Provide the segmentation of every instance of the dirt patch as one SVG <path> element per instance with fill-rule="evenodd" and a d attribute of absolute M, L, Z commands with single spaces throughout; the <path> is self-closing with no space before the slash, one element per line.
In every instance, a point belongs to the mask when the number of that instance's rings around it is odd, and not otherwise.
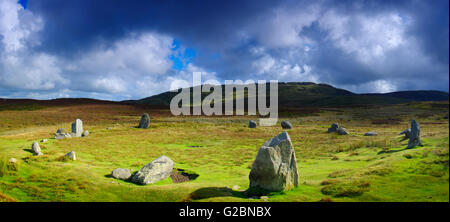
<path fill-rule="evenodd" d="M 199 175 L 193 172 L 188 171 L 183 169 L 174 169 L 172 172 L 172 174 L 170 176 L 174 184 L 175 183 L 181 183 L 196 179 Z"/>

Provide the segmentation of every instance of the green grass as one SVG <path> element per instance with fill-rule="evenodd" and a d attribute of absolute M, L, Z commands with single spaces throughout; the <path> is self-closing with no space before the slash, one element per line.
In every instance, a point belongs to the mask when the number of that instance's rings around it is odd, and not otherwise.
<path fill-rule="evenodd" d="M 0 112 L 0 133 L 0 168 L 3 172 L 0 178 L 0 200 L 11 201 L 213 201 L 264 201 L 260 199 L 250 199 L 243 192 L 248 189 L 250 168 L 259 148 L 264 142 L 282 131 L 281 126 L 248 128 L 248 120 L 255 117 L 174 117 L 151 110 L 137 110 L 125 107 L 114 109 L 98 106 L 79 109 L 48 108 L 34 111 L 14 111 Z M 269 201 L 279 202 L 318 201 L 449 201 L 449 141 L 448 120 L 437 119 L 445 110 L 431 106 L 415 105 L 412 109 L 409 105 L 382 106 L 376 109 L 360 108 L 323 109 L 317 114 L 295 116 L 290 114 L 288 119 L 295 127 L 288 131 L 294 146 L 298 162 L 300 185 L 291 191 L 268 193 Z M 169 156 L 175 163 L 175 168 L 184 169 L 199 175 L 195 180 L 174 184 L 170 178 L 154 184 L 142 186 L 111 178 L 110 172 L 118 167 L 129 169 L 134 172 L 161 155 Z M 64 115 L 78 116 L 84 121 L 84 128 L 90 131 L 89 137 L 60 140 L 50 139 L 60 126 L 70 130 L 70 121 L 66 121 Z M 407 141 L 396 135 L 407 127 L 411 118 L 417 118 L 421 126 L 424 147 L 405 149 Z M 325 133 L 332 122 L 338 122 L 350 131 L 350 135 L 342 136 Z M 22 119 L 36 118 L 43 115 L 48 122 L 37 125 L 32 122 L 23 122 L 22 129 L 10 129 L 6 125 L 19 123 Z M 50 138 L 48 142 L 40 144 L 44 156 L 34 157 L 29 151 L 33 141 L 39 141 L 43 138 Z M 150 112 L 151 124 L 149 129 L 135 129 L 142 112 Z M 398 124 L 372 124 L 371 120 L 395 116 L 402 121 Z M 72 150 L 76 152 L 77 161 L 65 160 L 60 157 Z M 19 161 L 17 170 L 8 169 L 8 160 L 11 156 Z M 362 136 L 369 131 L 376 131 L 380 135 L 373 137 Z M 235 185 L 239 185 L 240 190 L 230 190 Z M 431 115 L 419 117 L 425 111 Z M 98 118 L 88 117 L 90 113 Z"/>

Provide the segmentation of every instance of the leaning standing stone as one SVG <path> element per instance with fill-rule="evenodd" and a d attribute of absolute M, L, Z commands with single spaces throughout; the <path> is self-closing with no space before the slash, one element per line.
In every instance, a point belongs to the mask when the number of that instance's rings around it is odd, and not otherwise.
<path fill-rule="evenodd" d="M 72 151 L 68 153 L 64 156 L 71 160 L 76 160 L 76 156 L 74 151 Z"/>
<path fill-rule="evenodd" d="M 256 128 L 257 127 L 257 123 L 254 121 L 250 120 L 249 123 L 249 128 Z"/>
<path fill-rule="evenodd" d="M 113 177 L 117 179 L 126 180 L 130 178 L 131 176 L 131 174 L 129 170 L 128 169 L 118 168 L 114 170 L 113 170 L 111 174 L 112 176 Z"/>
<path fill-rule="evenodd" d="M 149 114 L 145 113 L 144 113 L 141 117 L 138 128 L 142 128 L 145 129 L 149 127 L 150 122 L 150 118 Z"/>
<path fill-rule="evenodd" d="M 81 137 L 81 136 L 83 132 L 83 125 L 81 120 L 79 119 L 75 119 L 77 120 L 73 123 L 72 124 L 72 133 L 74 137 Z"/>
<path fill-rule="evenodd" d="M 337 131 L 339 127 L 339 126 L 337 123 L 333 123 L 329 129 L 328 127 L 328 133 L 334 132 L 338 132 Z"/>
<path fill-rule="evenodd" d="M 408 144 L 407 149 L 417 146 L 423 146 L 420 139 L 420 127 L 418 123 L 414 120 L 412 120 L 411 123 L 411 133 L 410 135 Z"/>
<path fill-rule="evenodd" d="M 281 121 L 282 130 L 283 129 L 292 129 L 292 124 L 288 121 Z"/>
<path fill-rule="evenodd" d="M 33 142 L 32 147 L 32 151 L 34 156 L 44 155 L 43 154 L 43 152 L 42 154 L 41 149 L 38 143 L 37 142 Z"/>
<path fill-rule="evenodd" d="M 171 175 L 173 169 L 174 163 L 171 159 L 163 155 L 163 156 L 160 157 L 154 160 L 140 169 L 131 179 L 133 183 L 139 184 L 143 185 L 150 184 L 166 179 Z"/>
<path fill-rule="evenodd" d="M 298 174 L 297 163 L 293 146 L 288 134 L 286 131 L 269 140 L 260 148 L 254 161 L 252 167 L 249 177 L 250 183 L 250 188 L 259 188 L 271 191 L 279 191 L 288 190 L 294 187 L 298 186 Z"/>

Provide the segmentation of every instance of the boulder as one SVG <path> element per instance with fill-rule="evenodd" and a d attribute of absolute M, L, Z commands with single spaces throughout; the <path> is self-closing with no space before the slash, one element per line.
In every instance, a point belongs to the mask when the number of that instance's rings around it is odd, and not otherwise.
<path fill-rule="evenodd" d="M 118 168 L 114 170 L 113 170 L 111 174 L 113 178 L 124 180 L 128 180 L 131 176 L 131 174 L 129 170 L 127 169 L 122 168 Z"/>
<path fill-rule="evenodd" d="M 297 186 L 299 181 L 298 174 L 297 163 L 293 146 L 288 134 L 286 131 L 265 142 L 258 152 L 255 160 L 253 163 L 249 177 L 250 183 L 250 188 L 258 188 L 271 191 L 281 191 L 290 189 Z"/>
<path fill-rule="evenodd" d="M 403 138 L 408 139 L 409 139 L 411 134 L 411 129 L 409 129 L 411 128 L 407 129 L 403 131 L 400 133 L 398 134 L 400 135 L 404 134 L 406 136 Z"/>
<path fill-rule="evenodd" d="M 174 163 L 171 159 L 163 155 L 163 156 L 159 157 L 143 167 L 132 177 L 131 181 L 134 183 L 142 185 L 151 184 L 167 178 L 171 175 L 173 169 Z"/>
<path fill-rule="evenodd" d="M 149 127 L 150 123 L 150 118 L 149 114 L 145 113 L 141 116 L 141 117 L 138 128 L 148 129 L 147 128 Z"/>
<path fill-rule="evenodd" d="M 34 156 L 44 155 L 43 154 L 43 152 L 42 154 L 41 149 L 38 143 L 37 142 L 33 142 L 31 150 L 32 150 Z"/>
<path fill-rule="evenodd" d="M 82 133 L 82 137 L 85 137 L 89 135 L 89 131 L 87 130 L 86 130 Z"/>
<path fill-rule="evenodd" d="M 81 120 L 80 119 L 76 119 L 74 123 L 72 123 L 72 137 L 81 137 L 83 132 L 83 124 Z"/>
<path fill-rule="evenodd" d="M 76 156 L 74 151 L 71 151 L 64 156 L 71 160 L 76 160 Z"/>
<path fill-rule="evenodd" d="M 411 123 L 411 131 L 408 144 L 407 149 L 412 148 L 416 146 L 423 146 L 421 142 L 420 135 L 420 127 L 416 120 L 412 120 Z"/>
<path fill-rule="evenodd" d="M 288 121 L 281 121 L 281 125 L 282 129 L 292 129 L 292 124 Z"/>
<path fill-rule="evenodd" d="M 72 138 L 71 134 L 67 133 L 66 132 L 64 128 L 59 128 L 55 134 L 55 137 L 53 138 L 58 139 Z"/>
<path fill-rule="evenodd" d="M 374 136 L 379 135 L 375 132 L 368 132 L 363 135 L 365 136 Z"/>
<path fill-rule="evenodd" d="M 256 128 L 257 127 L 257 123 L 254 121 L 250 120 L 249 122 L 249 126 L 247 127 L 252 128 Z"/>
<path fill-rule="evenodd" d="M 334 132 L 338 132 L 337 131 L 339 127 L 339 126 L 337 123 L 333 123 L 329 129 L 328 127 L 328 133 Z"/>
<path fill-rule="evenodd" d="M 342 127 L 339 127 L 337 130 L 338 135 L 348 135 L 348 133 L 346 129 Z"/>

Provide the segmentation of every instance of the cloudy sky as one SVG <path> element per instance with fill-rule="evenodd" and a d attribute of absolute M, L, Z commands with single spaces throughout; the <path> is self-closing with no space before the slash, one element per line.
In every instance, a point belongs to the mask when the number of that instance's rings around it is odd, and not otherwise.
<path fill-rule="evenodd" d="M 449 91 L 449 0 L 342 1 L 246 0 L 207 1 L 195 0 L 186 1 L 88 0 L 0 0 L 0 98 L 24 98 L 47 99 L 63 97 L 85 97 L 114 100 L 138 99 L 166 91 L 173 87 L 184 86 L 192 81 L 192 71 L 204 72 L 204 80 L 215 78 L 222 83 L 226 80 L 269 80 L 326 83 L 355 92 L 384 92 L 421 89 Z"/>

